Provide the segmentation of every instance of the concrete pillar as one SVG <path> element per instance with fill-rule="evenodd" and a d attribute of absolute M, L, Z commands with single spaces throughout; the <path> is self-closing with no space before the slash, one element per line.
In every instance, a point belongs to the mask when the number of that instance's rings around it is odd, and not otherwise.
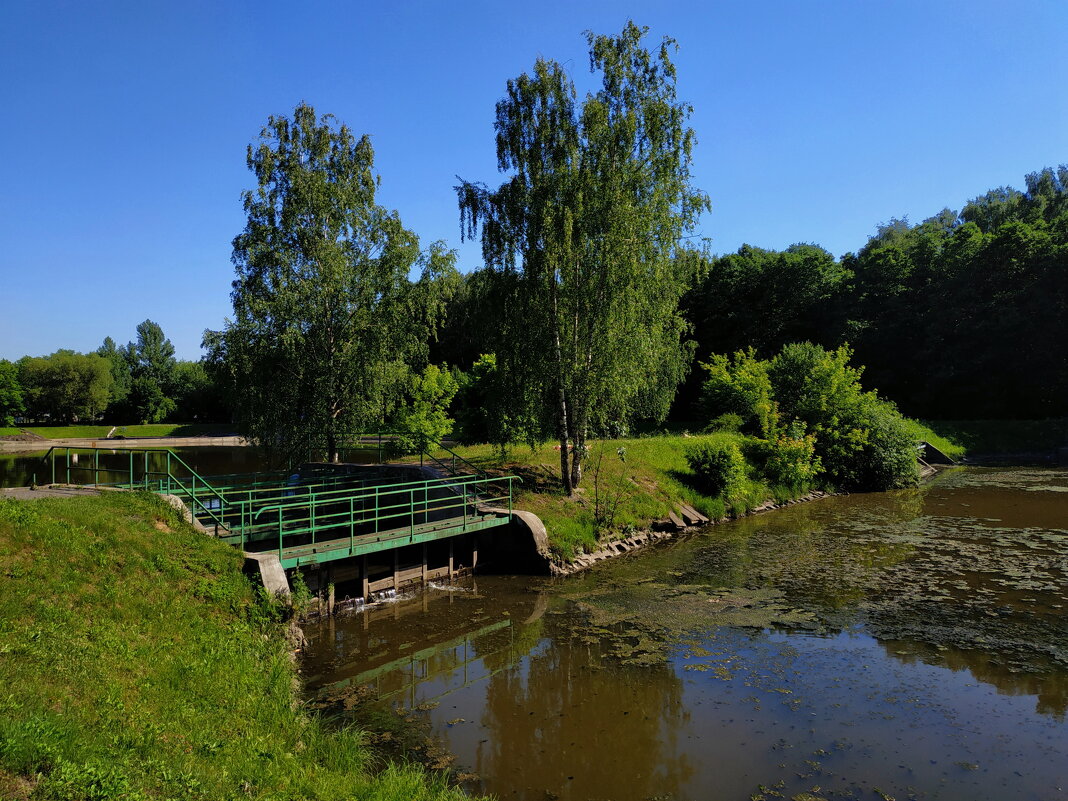
<path fill-rule="evenodd" d="M 424 542 L 422 546 L 422 553 L 421 576 L 422 583 L 425 585 L 427 581 L 427 574 L 428 570 L 427 559 L 427 546 Z"/>
<path fill-rule="evenodd" d="M 450 582 L 453 580 L 454 574 L 454 546 L 455 538 L 450 538 L 448 541 L 448 578 Z"/>
<path fill-rule="evenodd" d="M 393 548 L 393 587 L 395 591 L 399 589 L 399 548 Z"/>
<path fill-rule="evenodd" d="M 472 536 L 472 563 L 471 565 L 472 575 L 475 571 L 477 566 L 478 556 L 478 535 L 476 534 Z"/>
<path fill-rule="evenodd" d="M 367 558 L 365 554 L 362 558 L 361 576 L 362 574 L 362 595 L 365 603 L 369 602 L 369 580 Z"/>

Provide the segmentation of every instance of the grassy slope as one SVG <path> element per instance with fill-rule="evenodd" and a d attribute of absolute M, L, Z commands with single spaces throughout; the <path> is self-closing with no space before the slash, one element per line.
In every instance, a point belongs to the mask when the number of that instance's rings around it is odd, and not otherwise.
<path fill-rule="evenodd" d="M 8 427 L 0 427 L 0 436 L 15 436 L 19 435 L 23 433 L 20 428 Z"/>
<path fill-rule="evenodd" d="M 0 749 L 0 794 L 24 776 L 23 790 L 35 786 L 34 797 L 55 799 L 156 798 L 197 799 L 458 799 L 463 796 L 414 769 L 392 767 L 374 777 L 367 773 L 369 754 L 356 730 L 333 731 L 300 710 L 292 669 L 280 628 L 239 570 L 238 552 L 196 533 L 153 495 L 107 492 L 97 497 L 24 501 L 0 500 Z"/>
<path fill-rule="evenodd" d="M 927 425 L 940 434 L 958 442 L 971 454 L 1046 453 L 1058 447 L 1068 445 L 1068 418 L 1045 420 L 982 420 L 960 421 L 928 421 Z"/>
<path fill-rule="evenodd" d="M 714 519 L 722 517 L 729 511 L 739 515 L 772 497 L 787 498 L 789 494 L 757 482 L 750 482 L 743 497 L 728 511 L 722 499 L 706 496 L 694 484 L 685 457 L 685 449 L 701 441 L 740 439 L 736 434 L 719 433 L 691 437 L 669 436 L 591 442 L 591 455 L 576 499 L 569 499 L 559 491 L 559 453 L 551 443 L 532 451 L 527 446 L 516 446 L 502 462 L 490 445 L 459 447 L 456 452 L 478 466 L 496 472 L 513 472 L 522 478 L 515 504 L 538 515 L 546 525 L 552 548 L 565 559 L 572 558 L 579 549 L 588 551 L 597 549 L 597 528 L 603 528 L 605 533 L 626 531 L 628 527 L 645 528 L 651 521 L 664 518 L 681 500 Z M 598 526 L 594 516 L 599 502 L 610 504 L 618 500 L 611 524 Z M 625 449 L 624 460 L 616 453 L 619 448 Z"/>
<path fill-rule="evenodd" d="M 205 435 L 227 435 L 233 433 L 233 426 L 228 424 L 184 424 L 166 423 L 122 426 L 116 427 L 115 436 L 140 437 L 196 436 Z M 107 425 L 73 425 L 71 426 L 37 426 L 26 429 L 45 438 L 55 439 L 70 438 L 105 438 L 113 426 Z"/>

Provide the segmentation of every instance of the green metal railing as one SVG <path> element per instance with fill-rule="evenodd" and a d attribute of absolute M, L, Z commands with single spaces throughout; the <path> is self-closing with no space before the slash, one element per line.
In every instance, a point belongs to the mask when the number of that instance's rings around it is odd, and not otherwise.
<path fill-rule="evenodd" d="M 53 447 L 42 458 L 42 468 L 55 484 L 60 479 L 71 485 L 74 478 L 89 473 L 91 485 L 145 490 L 179 496 L 202 523 L 213 525 L 220 538 L 246 549 L 269 541 L 285 567 L 373 552 L 402 545 L 423 542 L 503 524 L 512 517 L 514 476 L 490 477 L 481 474 L 379 484 L 358 475 L 331 472 L 329 468 L 315 468 L 297 473 L 273 473 L 266 477 L 236 474 L 214 477 L 210 483 L 170 449 L 135 449 Z M 507 511 L 506 517 L 486 510 L 494 506 Z"/>
<path fill-rule="evenodd" d="M 166 494 L 184 495 L 191 500 L 193 515 L 206 517 L 216 526 L 225 526 L 222 516 L 225 512 L 226 500 L 216 489 L 175 453 L 169 449 L 127 449 L 53 446 L 42 456 L 41 463 L 55 485 L 58 475 L 68 484 L 74 483 L 71 479 L 80 472 L 89 472 L 92 476 L 91 485 L 146 490 Z M 100 460 L 102 454 L 124 463 L 123 467 L 101 467 Z M 79 455 L 86 452 L 92 455 L 92 465 L 80 465 Z M 101 481 L 101 475 L 122 477 L 127 480 Z M 154 469 L 153 461 L 162 462 L 163 469 Z M 62 453 L 62 461 L 58 466 L 56 457 Z M 32 482 L 37 483 L 36 471 Z M 121 450 L 125 455 L 118 457 Z"/>

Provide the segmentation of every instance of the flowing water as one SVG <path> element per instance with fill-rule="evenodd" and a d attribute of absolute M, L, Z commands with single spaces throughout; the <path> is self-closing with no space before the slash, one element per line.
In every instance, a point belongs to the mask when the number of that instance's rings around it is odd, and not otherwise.
<path fill-rule="evenodd" d="M 832 498 L 714 527 L 668 545 L 600 564 L 586 574 L 561 580 L 484 576 L 459 587 L 439 587 L 307 628 L 311 645 L 304 667 L 312 691 L 336 710 L 390 707 L 453 754 L 453 769 L 469 789 L 508 799 L 888 799 L 1068 799 L 1068 472 L 1062 470 L 966 468 L 947 472 L 919 490 Z"/>

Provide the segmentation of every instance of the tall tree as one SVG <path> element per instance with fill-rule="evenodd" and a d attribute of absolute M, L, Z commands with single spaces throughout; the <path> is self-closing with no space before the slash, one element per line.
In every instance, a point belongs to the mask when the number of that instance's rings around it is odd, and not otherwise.
<path fill-rule="evenodd" d="M 126 346 L 125 352 L 131 367 L 131 381 L 128 398 L 128 407 L 133 418 L 144 423 L 161 422 L 177 408 L 174 400 L 177 363 L 175 357 L 175 348 L 157 323 L 147 319 L 136 327 L 137 339 Z"/>
<path fill-rule="evenodd" d="M 647 30 L 629 22 L 619 36 L 587 35 L 591 71 L 601 71 L 601 88 L 577 105 L 575 88 L 560 63 L 538 59 L 531 74 L 508 81 L 506 95 L 496 106 L 498 168 L 512 176 L 496 190 L 463 179 L 457 189 L 464 237 L 475 237 L 479 228 L 486 264 L 512 277 L 502 335 L 496 351 L 499 368 L 529 389 L 515 395 L 524 412 L 536 409 L 546 431 L 554 429 L 561 446 L 561 481 L 568 494 L 579 484 L 588 435 L 636 415 L 662 419 L 691 354 L 682 341 L 686 326 L 678 313 L 678 300 L 689 284 L 694 260 L 673 258 L 709 203 L 707 196 L 690 185 L 690 165 L 695 133 L 686 124 L 692 108 L 676 99 L 676 70 L 669 56 L 676 44 L 665 37 L 654 55 L 641 44 Z"/>
<path fill-rule="evenodd" d="M 403 227 L 399 215 L 374 202 L 379 179 L 373 172 L 373 150 L 368 136 L 359 138 L 329 115 L 318 118 L 313 107 L 301 103 L 291 117 L 271 116 L 257 143 L 248 147 L 247 164 L 257 179 L 257 188 L 244 192 L 245 228 L 232 242 L 236 274 L 232 294 L 235 318 L 219 337 L 207 336 L 213 362 L 225 361 L 234 380 L 237 419 L 244 432 L 262 444 L 296 456 L 313 443 L 323 443 L 329 459 L 335 460 L 341 440 L 388 417 L 405 390 L 409 363 L 424 358 L 430 329 L 440 307 L 438 274 L 452 271 L 454 255 L 438 243 L 421 255 L 417 235 Z M 415 266 L 423 272 L 416 284 L 407 277 Z"/>
<path fill-rule="evenodd" d="M 17 365 L 7 360 L 0 359 L 0 426 L 13 426 L 15 416 L 20 414 L 24 409 L 23 394 L 18 375 L 19 370 Z"/>

